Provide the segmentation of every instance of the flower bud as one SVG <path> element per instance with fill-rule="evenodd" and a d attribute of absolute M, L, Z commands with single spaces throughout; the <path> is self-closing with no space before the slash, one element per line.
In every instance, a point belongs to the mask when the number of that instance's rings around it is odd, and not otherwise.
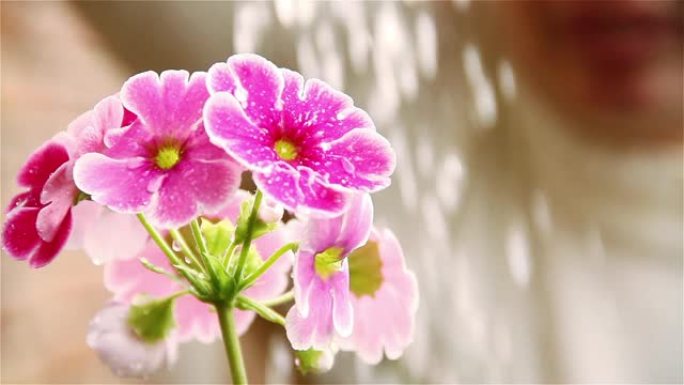
<path fill-rule="evenodd" d="M 330 349 L 321 350 L 310 349 L 302 351 L 295 351 L 296 358 L 295 359 L 295 364 L 302 375 L 306 375 L 310 373 L 315 373 L 315 374 L 327 372 L 331 369 L 334 363 L 334 352 Z"/>

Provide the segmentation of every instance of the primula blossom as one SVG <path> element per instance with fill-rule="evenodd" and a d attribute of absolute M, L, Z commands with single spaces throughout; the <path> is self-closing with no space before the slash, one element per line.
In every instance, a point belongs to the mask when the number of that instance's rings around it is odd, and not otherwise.
<path fill-rule="evenodd" d="M 350 274 L 350 287 L 354 312 L 354 328 L 351 336 L 336 340 L 342 350 L 354 350 L 365 361 L 370 364 L 376 364 L 382 359 L 383 349 L 388 358 L 397 359 L 413 339 L 415 316 L 418 306 L 418 289 L 415 275 L 407 269 L 400 243 L 389 229 L 373 229 L 368 243 L 362 247 L 357 249 L 348 257 Z"/>
<path fill-rule="evenodd" d="M 159 299 L 184 289 L 180 283 L 165 276 L 150 271 L 141 264 L 140 258 L 145 258 L 150 262 L 168 271 L 174 272 L 166 257 L 151 240 L 146 248 L 137 258 L 123 261 L 116 261 L 105 266 L 105 286 L 114 293 L 114 299 L 130 304 L 139 294 Z M 176 333 L 181 342 L 195 339 L 209 344 L 221 334 L 214 307 L 188 294 L 177 299 L 174 310 L 177 328 Z M 250 287 L 244 291 L 245 296 L 258 300 L 270 299 L 283 293 L 288 283 L 287 273 L 291 267 L 292 253 L 287 253 Z M 259 238 L 254 243 L 256 253 L 263 261 L 267 258 L 286 242 L 284 228 L 281 227 Z M 240 210 L 241 203 L 251 195 L 240 189 L 229 201 L 227 207 L 219 214 L 221 219 L 227 219 L 235 223 Z M 247 330 L 255 316 L 254 312 L 235 310 L 237 333 L 242 334 Z"/>
<path fill-rule="evenodd" d="M 28 191 L 15 196 L 10 204 L 3 234 L 3 247 L 16 259 L 28 259 L 31 267 L 40 267 L 52 261 L 64 246 L 72 231 L 72 207 L 83 198 L 74 184 L 73 175 L 74 164 L 79 157 L 86 153 L 102 151 L 104 147 L 104 139 L 107 132 L 114 129 L 118 129 L 131 121 L 131 115 L 125 111 L 117 95 L 103 99 L 94 109 L 82 114 L 69 125 L 66 132 L 60 133 L 36 151 L 29 159 L 19 173 L 18 182 L 20 186 L 28 188 Z M 87 210 L 79 209 L 79 215 L 90 215 Z M 91 252 L 98 254 L 102 249 L 93 248 Z M 133 246 L 141 244 L 131 240 Z"/>
<path fill-rule="evenodd" d="M 388 141 L 377 132 L 371 119 L 364 111 L 354 106 L 351 98 L 316 79 L 305 81 L 298 73 L 280 68 L 257 55 L 233 55 L 226 63 L 217 63 L 209 69 L 208 87 L 213 94 L 204 108 L 206 129 L 212 141 L 227 151 L 230 155 L 253 173 L 254 182 L 265 195 L 279 202 L 287 209 L 301 214 L 312 213 L 334 216 L 344 211 L 353 192 L 375 192 L 390 185 L 389 177 L 395 168 L 395 155 Z"/>
<path fill-rule="evenodd" d="M 353 310 L 350 289 L 349 265 L 346 257 L 355 249 L 365 244 L 371 230 L 373 214 L 372 202 L 368 194 L 358 194 L 353 197 L 347 212 L 340 216 L 332 218 L 310 218 L 304 225 L 305 231 L 295 261 L 293 276 L 294 284 L 295 304 L 288 313 L 286 319 L 287 335 L 294 349 L 299 350 L 315 349 L 322 350 L 328 349 L 334 335 L 349 336 L 353 329 Z"/>
<path fill-rule="evenodd" d="M 78 160 L 74 172 L 74 178 L 79 188 L 91 196 L 93 200 L 121 213 L 147 213 L 155 224 L 164 227 L 176 227 L 187 223 L 200 213 L 220 209 L 239 183 L 240 170 L 225 152 L 210 143 L 202 125 L 202 109 L 208 96 L 205 80 L 207 74 L 199 72 L 191 76 L 185 71 L 165 71 L 159 76 L 153 72 L 146 72 L 132 77 L 125 83 L 120 96 L 125 107 L 138 117 L 129 127 L 109 136 L 111 146 L 102 153 L 86 154 Z"/>
<path fill-rule="evenodd" d="M 89 326 L 87 338 L 87 344 L 96 351 L 101 360 L 109 366 L 115 374 L 121 377 L 146 377 L 175 362 L 177 357 L 177 342 L 172 335 L 162 340 L 152 343 L 146 342 L 139 338 L 132 329 L 128 322 L 130 306 L 119 302 L 111 302 L 94 317 Z"/>

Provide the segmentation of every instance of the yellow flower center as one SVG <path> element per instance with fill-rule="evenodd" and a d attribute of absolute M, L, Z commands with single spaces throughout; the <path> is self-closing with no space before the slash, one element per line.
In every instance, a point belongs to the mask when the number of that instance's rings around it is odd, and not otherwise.
<path fill-rule="evenodd" d="M 341 256 L 343 249 L 336 247 L 331 247 L 322 252 L 315 255 L 314 267 L 317 274 L 320 278 L 326 279 L 336 272 L 340 271 L 342 268 L 342 256 Z"/>
<path fill-rule="evenodd" d="M 173 168 L 180 160 L 181 155 L 180 150 L 178 147 L 172 145 L 168 145 L 160 148 L 157 153 L 155 157 L 155 163 L 160 169 L 167 170 Z"/>
<path fill-rule="evenodd" d="M 298 155 L 296 146 L 290 141 L 283 139 L 281 139 L 275 142 L 274 148 L 276 152 L 280 158 L 287 161 L 294 160 Z"/>

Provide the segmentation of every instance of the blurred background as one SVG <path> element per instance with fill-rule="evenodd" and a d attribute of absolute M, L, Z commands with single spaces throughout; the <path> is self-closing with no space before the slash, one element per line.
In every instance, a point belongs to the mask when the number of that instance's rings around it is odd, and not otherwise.
<path fill-rule="evenodd" d="M 237 52 L 257 52 L 278 64 L 324 80 L 351 95 L 398 151 L 398 167 L 391 187 L 375 196 L 376 221 L 393 229 L 403 244 L 410 268 L 417 273 L 421 294 L 415 341 L 400 360 L 369 368 L 350 354 L 338 354 L 335 368 L 324 376 L 301 378 L 295 374 L 285 338 L 265 323 L 257 321 L 242 342 L 253 383 L 459 383 L 563 382 L 578 383 L 682 383 L 683 240 L 682 57 L 684 1 L 559 1 L 319 2 L 283 0 L 268 2 L 1 2 L 1 158 L 2 206 L 18 191 L 13 177 L 32 150 L 102 98 L 117 91 L 128 77 L 143 70 L 185 69 L 203 70 Z M 88 322 L 109 297 L 101 282 L 103 272 L 80 253 L 66 252 L 48 267 L 34 271 L 4 255 L 1 261 L 1 382 L 6 383 L 120 383 L 84 343 Z M 229 379 L 221 345 L 184 344 L 176 367 L 146 381 L 156 383 L 223 383 Z"/>

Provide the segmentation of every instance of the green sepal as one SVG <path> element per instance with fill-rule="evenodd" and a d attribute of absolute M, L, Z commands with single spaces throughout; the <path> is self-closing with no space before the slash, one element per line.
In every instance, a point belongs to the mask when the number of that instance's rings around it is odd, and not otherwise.
<path fill-rule="evenodd" d="M 227 220 L 223 220 L 215 224 L 207 220 L 202 220 L 201 225 L 201 231 L 205 239 L 207 247 L 207 252 L 211 255 L 219 257 L 222 256 L 225 251 L 229 246 L 231 242 L 231 239 L 235 229 L 232 223 Z"/>
<path fill-rule="evenodd" d="M 252 210 L 252 206 L 254 203 L 254 199 L 248 199 L 243 202 L 241 206 L 239 218 L 238 218 L 233 241 L 239 245 L 245 241 L 248 231 L 249 218 Z M 256 239 L 276 229 L 278 222 L 271 223 L 267 223 L 260 219 L 257 214 L 255 219 L 252 231 L 252 240 Z"/>
<path fill-rule="evenodd" d="M 312 373 L 320 373 L 325 371 L 330 368 L 321 368 L 320 362 L 322 357 L 325 353 L 321 351 L 313 349 L 309 349 L 307 350 L 299 351 L 295 351 L 295 357 L 296 355 L 295 363 L 297 368 L 302 375 L 306 375 Z"/>
<path fill-rule="evenodd" d="M 343 257 L 342 255 L 343 249 L 338 247 L 330 247 L 324 251 L 315 255 L 314 267 L 317 274 L 320 278 L 327 279 L 331 275 L 341 270 Z"/>
<path fill-rule="evenodd" d="M 175 326 L 173 314 L 175 296 L 164 298 L 165 299 L 147 301 L 141 304 L 135 304 L 131 306 L 127 321 L 129 325 L 138 337 L 144 341 L 150 343 L 154 343 L 164 339 Z"/>

